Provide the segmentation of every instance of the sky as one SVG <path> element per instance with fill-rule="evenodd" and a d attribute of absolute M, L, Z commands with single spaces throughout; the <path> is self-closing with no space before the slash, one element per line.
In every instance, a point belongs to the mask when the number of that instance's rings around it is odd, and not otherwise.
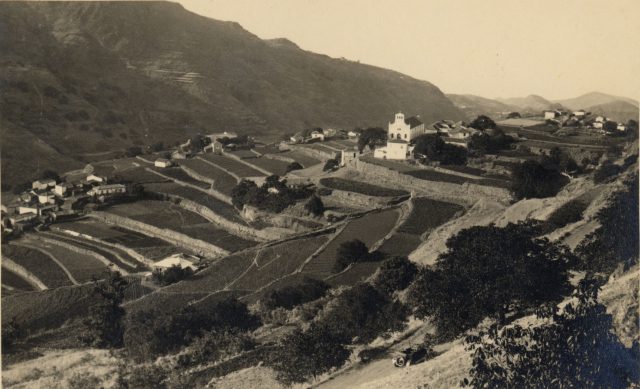
<path fill-rule="evenodd" d="M 419 79 L 430 81 L 446 93 L 474 94 L 492 98 L 524 96 L 535 93 L 550 99 L 568 98 L 595 91 L 636 98 L 640 96 L 640 24 L 638 18 L 640 11 L 640 0 L 367 0 L 179 0 L 187 10 L 215 19 L 239 22 L 246 30 L 264 39 L 285 37 L 304 49 L 338 58 L 342 57 L 398 71 Z"/>

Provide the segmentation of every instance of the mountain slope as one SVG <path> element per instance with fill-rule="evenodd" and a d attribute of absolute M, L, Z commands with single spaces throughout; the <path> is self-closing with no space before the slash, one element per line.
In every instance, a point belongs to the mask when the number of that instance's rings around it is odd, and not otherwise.
<path fill-rule="evenodd" d="M 524 111 L 533 112 L 543 111 L 543 110 L 560 108 L 562 104 L 555 103 L 548 100 L 538 95 L 531 95 L 524 97 L 506 98 L 496 99 L 505 104 L 511 105 L 516 107 L 520 110 Z"/>
<path fill-rule="evenodd" d="M 632 119 L 637 121 L 639 116 L 639 110 L 638 106 L 628 102 L 619 100 L 615 100 L 610 102 L 587 107 L 585 110 L 593 113 L 602 115 L 616 121 L 625 123 L 629 120 Z"/>
<path fill-rule="evenodd" d="M 2 116 L 12 126 L 3 126 L 2 155 L 12 152 L 12 163 L 3 163 L 2 176 L 5 182 L 14 183 L 37 175 L 40 157 L 58 170 L 69 164 L 81 165 L 85 155 L 162 141 L 172 143 L 199 132 L 230 130 L 273 137 L 308 126 L 329 126 L 344 127 L 382 125 L 397 111 L 421 115 L 424 120 L 463 119 L 464 115 L 435 85 L 392 71 L 303 51 L 285 39 L 263 41 L 234 23 L 217 21 L 190 13 L 177 4 L 164 2 L 32 3 L 0 3 L 0 24 L 5 31 L 0 34 L 0 72 Z M 11 141 L 25 136 L 38 138 L 56 153 L 39 152 L 34 159 L 28 141 Z M 22 166 L 20 173 L 13 166 Z"/>
<path fill-rule="evenodd" d="M 467 116 L 470 119 L 474 118 L 481 114 L 494 115 L 497 113 L 509 112 L 518 110 L 518 108 L 508 104 L 495 100 L 473 95 L 447 94 L 445 95 L 453 102 L 455 106 L 462 110 Z"/>
<path fill-rule="evenodd" d="M 638 101 L 631 99 L 631 98 L 615 96 L 599 92 L 592 92 L 573 98 L 561 100 L 557 100 L 554 102 L 561 104 L 561 105 L 573 110 L 584 109 L 594 106 L 598 106 L 619 101 L 628 103 L 635 106 L 637 109 L 638 105 Z"/>

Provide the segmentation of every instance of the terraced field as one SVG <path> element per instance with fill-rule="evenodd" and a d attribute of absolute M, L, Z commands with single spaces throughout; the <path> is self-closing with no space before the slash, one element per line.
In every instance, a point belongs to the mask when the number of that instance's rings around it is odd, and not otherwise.
<path fill-rule="evenodd" d="M 116 173 L 120 176 L 125 180 L 142 184 L 152 183 L 159 182 L 169 182 L 169 180 L 158 175 L 153 173 L 146 169 L 147 165 L 136 168 Z"/>
<path fill-rule="evenodd" d="M 308 154 L 302 151 L 298 150 L 292 150 L 281 153 L 281 155 L 292 159 L 299 163 L 306 168 L 319 164 L 321 161 L 308 155 Z"/>
<path fill-rule="evenodd" d="M 119 204 L 108 208 L 108 212 L 135 220 L 160 228 L 172 230 L 197 239 L 201 240 L 230 251 L 235 251 L 255 245 L 257 243 L 251 240 L 242 238 L 232 234 L 223 229 L 219 228 L 201 216 L 193 212 L 188 211 L 172 203 L 152 200 L 145 200 L 134 203 Z"/>
<path fill-rule="evenodd" d="M 329 147 L 324 146 L 320 143 L 313 143 L 309 144 L 306 144 L 301 146 L 307 148 L 325 153 L 326 153 L 328 158 L 332 158 L 336 156 L 339 152 L 339 151 Z"/>
<path fill-rule="evenodd" d="M 75 280 L 79 283 L 91 281 L 93 277 L 99 278 L 107 270 L 107 266 L 96 258 L 89 255 L 81 254 L 60 245 L 36 239 L 29 239 L 29 245 L 42 250 L 54 257 L 67 269 Z"/>
<path fill-rule="evenodd" d="M 201 157 L 207 160 L 234 174 L 239 177 L 243 178 L 248 177 L 260 177 L 265 176 L 265 174 L 241 162 L 229 157 L 225 157 L 224 155 L 209 154 L 205 154 Z M 247 161 L 252 164 L 259 158 L 254 158 Z"/>
<path fill-rule="evenodd" d="M 199 158 L 197 158 L 182 161 L 181 164 L 195 171 L 199 174 L 214 180 L 213 188 L 222 193 L 230 195 L 232 190 L 237 184 L 238 180 L 221 168 L 215 166 Z M 207 154 L 206 157 L 210 156 L 212 154 Z"/>
<path fill-rule="evenodd" d="M 20 276 L 5 267 L 2 267 L 1 272 L 1 282 L 3 289 L 2 291 L 3 295 L 15 294 L 16 293 L 31 291 L 36 289 L 28 282 Z"/>
<path fill-rule="evenodd" d="M 331 177 L 329 178 L 322 178 L 319 183 L 324 186 L 333 189 L 353 192 L 362 194 L 364 195 L 380 197 L 391 197 L 409 195 L 408 191 L 394 189 L 378 186 L 364 182 L 345 179 L 337 177 Z"/>
<path fill-rule="evenodd" d="M 341 244 L 351 240 L 358 239 L 362 241 L 369 247 L 370 247 L 388 234 L 395 224 L 399 216 L 398 210 L 394 208 L 378 212 L 370 213 L 362 217 L 350 221 L 347 225 L 326 247 L 321 253 L 304 266 L 301 272 L 315 277 L 324 279 L 332 274 L 338 249 Z"/>
<path fill-rule="evenodd" d="M 242 150 L 226 151 L 225 150 L 225 154 L 230 154 L 238 157 L 244 159 L 251 158 L 255 158 L 259 155 L 250 150 L 244 149 L 240 149 Z"/>
<path fill-rule="evenodd" d="M 286 174 L 289 163 L 284 161 L 262 157 L 258 158 L 247 160 L 252 164 L 270 172 L 275 175 L 282 176 Z"/>
<path fill-rule="evenodd" d="M 62 268 L 47 255 L 31 248 L 20 246 L 13 244 L 2 244 L 2 255 L 12 260 L 23 267 L 30 272 L 41 281 L 49 288 L 54 288 L 72 285 L 72 282 Z"/>
<path fill-rule="evenodd" d="M 161 168 L 157 168 L 149 168 L 171 178 L 175 180 L 187 183 L 203 189 L 208 189 L 211 185 L 208 183 L 201 181 L 195 179 L 189 175 L 182 169 L 179 167 Z"/>

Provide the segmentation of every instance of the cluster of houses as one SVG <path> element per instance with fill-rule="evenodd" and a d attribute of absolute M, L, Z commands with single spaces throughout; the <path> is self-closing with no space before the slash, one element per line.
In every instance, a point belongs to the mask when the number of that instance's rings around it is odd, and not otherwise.
<path fill-rule="evenodd" d="M 445 142 L 465 147 L 473 134 L 477 133 L 479 130 L 464 126 L 462 122 L 455 122 L 448 120 L 443 120 L 435 122 L 428 126 L 423 123 L 418 116 L 413 116 L 406 118 L 403 113 L 397 113 L 393 122 L 388 122 L 387 142 L 386 146 L 374 149 L 374 157 L 382 159 L 404 160 L 412 158 L 413 146 L 411 142 L 419 136 L 427 134 L 440 134 Z"/>
<path fill-rule="evenodd" d="M 43 221 L 54 220 L 63 216 L 76 215 L 83 201 L 90 199 L 95 199 L 102 202 L 112 198 L 127 194 L 129 190 L 127 185 L 116 183 L 108 183 L 105 177 L 93 174 L 89 174 L 84 178 L 74 182 L 58 182 L 53 179 L 41 179 L 32 182 L 31 189 L 25 191 L 12 201 L 1 205 L 2 217 L 2 229 L 7 232 L 20 231 L 27 229 Z"/>
<path fill-rule="evenodd" d="M 298 132 L 290 137 L 289 142 L 291 144 L 311 143 L 318 141 L 323 141 L 326 139 L 332 138 L 340 134 L 342 131 L 331 129 L 314 128 L 310 130 L 305 130 Z M 357 137 L 358 133 L 351 131 L 349 136 Z"/>
<path fill-rule="evenodd" d="M 224 139 L 230 140 L 239 138 L 237 134 L 233 132 L 225 132 L 206 135 L 204 135 L 206 145 L 203 147 L 203 152 L 207 153 L 222 154 L 225 149 L 233 149 L 238 146 L 232 142 L 223 142 Z M 157 158 L 154 162 L 154 167 L 165 168 L 175 166 L 173 160 L 183 160 L 191 157 L 193 153 L 191 145 L 191 138 L 184 143 L 179 145 L 177 149 L 170 154 L 170 158 Z"/>
<path fill-rule="evenodd" d="M 553 121 L 563 126 L 578 127 L 584 127 L 590 129 L 597 130 L 602 133 L 605 133 L 606 128 L 604 123 L 612 122 L 612 120 L 602 115 L 593 114 L 584 110 L 579 110 L 570 112 L 558 110 L 544 110 L 543 115 L 544 119 Z M 626 125 L 622 123 L 615 123 L 615 131 L 626 132 Z"/>

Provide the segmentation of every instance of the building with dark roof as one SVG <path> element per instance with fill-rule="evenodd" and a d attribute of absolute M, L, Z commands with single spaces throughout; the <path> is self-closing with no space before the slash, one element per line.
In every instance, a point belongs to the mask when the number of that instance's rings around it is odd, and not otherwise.
<path fill-rule="evenodd" d="M 418 136 L 425 134 L 425 128 L 424 123 L 420 120 L 418 116 L 412 116 L 406 119 L 403 113 L 397 113 L 393 122 L 388 123 L 388 139 L 401 140 L 409 142 Z"/>

